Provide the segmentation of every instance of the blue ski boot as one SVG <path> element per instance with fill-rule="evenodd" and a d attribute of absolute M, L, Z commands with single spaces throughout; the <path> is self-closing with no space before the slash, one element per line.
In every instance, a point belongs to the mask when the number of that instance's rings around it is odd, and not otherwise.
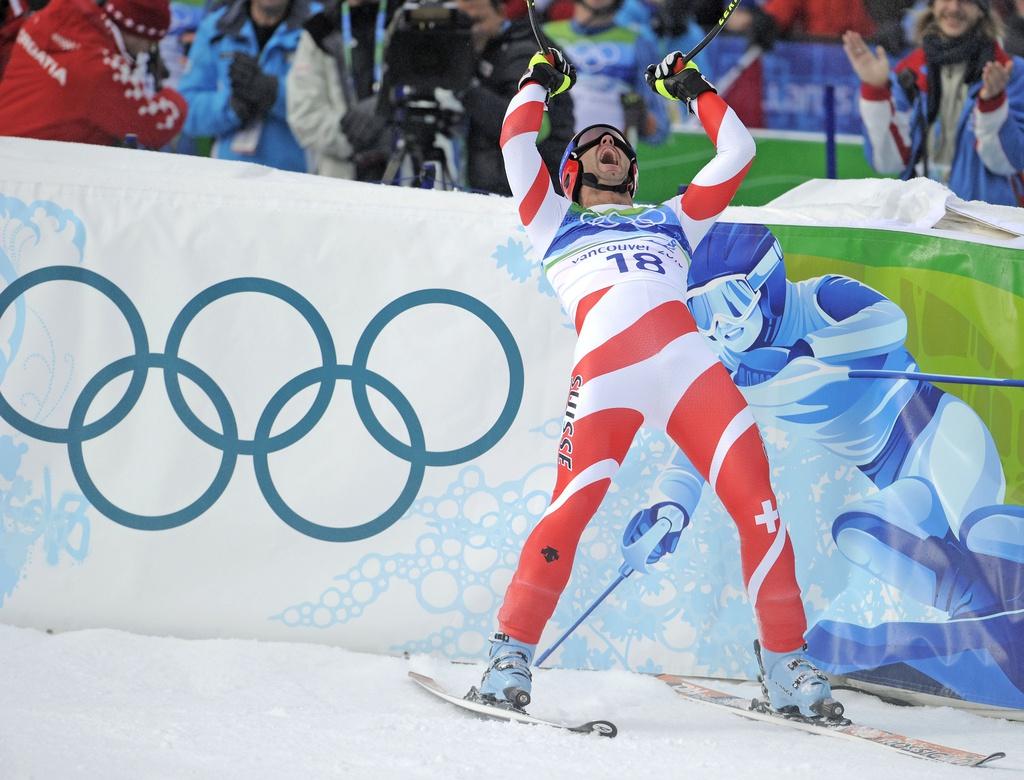
<path fill-rule="evenodd" d="M 825 674 L 818 669 L 804 656 L 806 645 L 790 653 L 778 653 L 764 650 L 756 640 L 754 644 L 755 653 L 761 671 L 760 678 L 762 689 L 772 709 L 783 715 L 793 715 L 797 713 L 805 718 L 816 719 L 822 718 L 831 721 L 843 721 L 844 705 L 832 699 L 830 684 Z"/>
<path fill-rule="evenodd" d="M 489 653 L 489 664 L 482 677 L 479 692 L 481 698 L 488 702 L 511 706 L 517 709 L 524 709 L 531 701 L 532 674 L 530 668 L 537 645 L 526 644 L 501 633 L 495 633 L 490 636 L 491 646 Z"/>

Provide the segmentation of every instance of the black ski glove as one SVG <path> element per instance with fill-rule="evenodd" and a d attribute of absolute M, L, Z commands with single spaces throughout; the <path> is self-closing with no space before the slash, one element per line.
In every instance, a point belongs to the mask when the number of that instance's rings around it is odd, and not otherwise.
<path fill-rule="evenodd" d="M 518 88 L 522 89 L 527 83 L 534 83 L 538 84 L 546 89 L 550 97 L 569 90 L 574 84 L 576 80 L 576 71 L 573 65 L 567 61 L 559 50 L 549 47 L 547 56 L 540 52 L 536 53 L 529 62 L 528 68 L 519 81 Z"/>
<path fill-rule="evenodd" d="M 693 61 L 687 62 L 681 52 L 676 51 L 668 55 L 659 63 L 649 65 L 645 73 L 645 78 L 650 88 L 655 92 L 671 100 L 684 100 L 689 103 L 705 92 L 718 92 L 715 88 L 705 79 Z"/>

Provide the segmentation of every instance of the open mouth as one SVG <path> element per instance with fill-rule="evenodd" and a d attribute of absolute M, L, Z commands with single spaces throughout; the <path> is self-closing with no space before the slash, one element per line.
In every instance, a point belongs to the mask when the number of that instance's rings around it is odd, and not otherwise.
<path fill-rule="evenodd" d="M 738 339 L 743 333 L 743 328 L 734 324 L 727 324 L 724 323 L 720 324 L 716 334 L 720 340 L 727 342 L 732 342 Z"/>
<path fill-rule="evenodd" d="M 602 164 L 613 165 L 618 165 L 618 154 L 614 147 L 606 147 L 599 152 L 598 158 L 598 162 Z"/>

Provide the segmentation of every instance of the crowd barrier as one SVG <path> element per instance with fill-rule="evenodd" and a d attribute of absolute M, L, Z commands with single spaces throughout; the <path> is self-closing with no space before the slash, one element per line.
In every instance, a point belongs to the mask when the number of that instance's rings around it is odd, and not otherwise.
<path fill-rule="evenodd" d="M 143 633 L 323 642 L 377 653 L 432 653 L 479 661 L 521 545 L 546 506 L 553 480 L 575 332 L 544 281 L 510 199 L 360 185 L 224 161 L 0 138 L 0 621 L 43 629 L 119 628 Z M 827 418 L 828 405 L 888 393 L 913 381 L 824 381 L 806 396 L 775 396 L 768 381 L 749 396 L 767 443 L 782 521 L 768 524 L 794 541 L 815 658 L 831 672 L 1001 707 L 1024 708 L 1020 634 L 1024 515 L 1024 389 L 958 386 L 926 392 L 935 414 L 904 431 L 912 446 L 899 474 L 870 472 L 845 427 Z M 928 183 L 863 182 L 863 203 L 831 204 L 819 191 L 805 208 L 731 209 L 729 222 L 770 224 L 781 242 L 790 281 L 836 274 L 871 286 L 906 313 L 906 346 L 923 372 L 1011 377 L 1023 367 L 1024 241 L 998 229 L 993 211 L 988 236 L 941 230 L 876 211 L 888 202 L 906 209 Z M 634 669 L 739 678 L 753 676 L 753 618 L 741 581 L 735 527 L 706 487 L 675 553 L 647 576 L 629 578 L 551 658 L 561 667 Z M 678 456 L 665 436 L 643 430 L 581 543 L 574 575 L 540 644 L 549 645 L 615 576 L 623 525 L 648 500 L 654 478 Z M 907 483 L 920 487 L 927 510 L 907 499 L 894 531 L 947 552 L 956 572 L 936 565 L 931 591 L 924 571 L 898 556 L 900 540 L 882 539 L 891 556 L 853 560 L 834 541 L 857 528 L 848 508 L 885 500 Z"/>

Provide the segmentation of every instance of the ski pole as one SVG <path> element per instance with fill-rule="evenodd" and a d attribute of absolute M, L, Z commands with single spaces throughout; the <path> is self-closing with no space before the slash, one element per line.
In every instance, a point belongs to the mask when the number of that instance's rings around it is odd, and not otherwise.
<path fill-rule="evenodd" d="M 902 379 L 943 383 L 964 384 L 987 386 L 1024 387 L 1024 380 L 1013 379 L 964 376 L 908 371 L 859 369 L 849 371 L 847 376 L 851 379 Z"/>
<path fill-rule="evenodd" d="M 546 54 L 549 47 L 545 43 L 539 27 L 536 20 L 535 0 L 526 0 L 528 16 L 533 35 L 538 45 L 540 52 Z"/>
<path fill-rule="evenodd" d="M 724 9 L 720 18 L 716 24 L 699 43 L 683 56 L 687 63 L 692 61 L 724 28 L 727 21 L 734 11 L 740 5 L 740 0 L 731 0 L 726 8 Z"/>
<path fill-rule="evenodd" d="M 617 577 L 555 642 L 535 660 L 534 665 L 539 667 L 602 602 L 622 582 L 635 571 L 646 572 L 646 560 L 666 536 L 674 530 L 672 521 L 667 518 L 660 518 L 634 542 L 622 545 L 622 551 L 625 559 L 619 568 Z"/>

